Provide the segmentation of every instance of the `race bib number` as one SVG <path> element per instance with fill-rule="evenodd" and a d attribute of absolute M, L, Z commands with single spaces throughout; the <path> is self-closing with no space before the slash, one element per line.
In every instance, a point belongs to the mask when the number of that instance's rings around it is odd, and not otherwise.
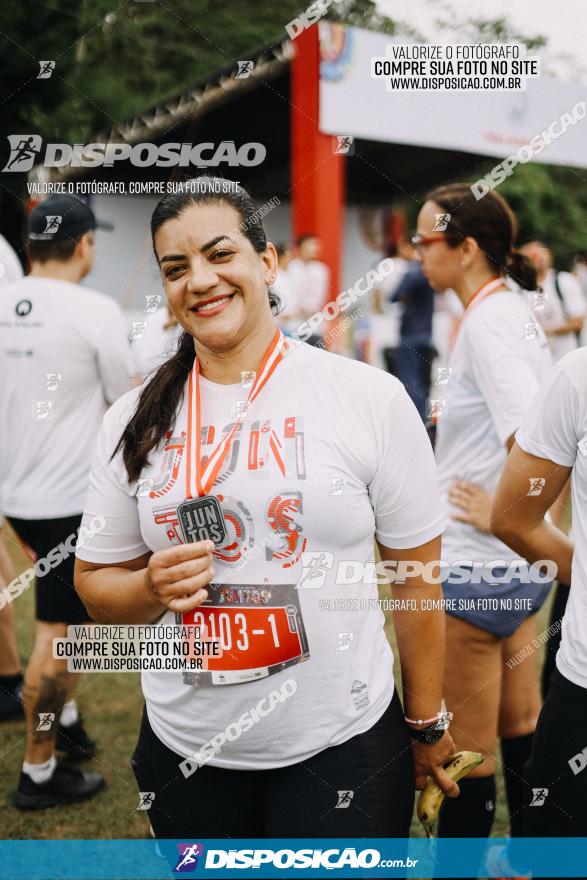
<path fill-rule="evenodd" d="M 198 627 L 206 642 L 218 644 L 217 656 L 204 656 L 202 672 L 183 672 L 184 683 L 197 687 L 204 687 L 245 683 L 267 677 L 288 667 L 307 660 L 310 656 L 296 584 L 263 585 L 215 585 L 211 583 L 207 588 L 209 594 L 206 602 L 194 610 L 181 616 L 179 621 L 185 626 Z"/>

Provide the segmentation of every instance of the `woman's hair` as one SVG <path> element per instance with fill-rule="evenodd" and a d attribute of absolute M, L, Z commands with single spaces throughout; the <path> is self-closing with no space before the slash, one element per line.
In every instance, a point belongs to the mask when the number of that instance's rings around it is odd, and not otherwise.
<path fill-rule="evenodd" d="M 112 457 L 121 449 L 129 482 L 135 482 L 148 462 L 149 453 L 165 439 L 168 431 L 173 428 L 177 410 L 182 400 L 185 383 L 193 366 L 195 356 L 194 337 L 184 330 L 180 337 L 177 352 L 159 368 L 141 392 L 135 412 L 120 438 Z M 224 204 L 233 207 L 240 216 L 240 225 L 227 233 L 227 240 L 240 233 L 247 237 L 257 254 L 263 253 L 267 245 L 266 235 L 256 207 L 249 193 L 238 185 L 220 178 L 210 177 L 199 177 L 180 184 L 178 190 L 162 198 L 156 206 L 151 219 L 151 236 L 156 258 L 155 238 L 158 231 L 168 221 L 176 218 L 193 205 Z M 279 297 L 269 288 L 268 296 L 271 309 L 275 314 L 279 306 Z"/>
<path fill-rule="evenodd" d="M 489 191 L 482 199 L 477 200 L 468 184 L 451 184 L 433 189 L 426 196 L 425 200 L 433 202 L 443 209 L 449 216 L 446 231 L 448 247 L 457 247 L 467 236 L 475 239 L 490 265 L 501 274 L 507 274 L 524 290 L 536 290 L 536 269 L 526 256 L 514 250 L 514 244 L 517 234 L 517 223 L 514 213 L 505 199 L 493 191 Z"/>

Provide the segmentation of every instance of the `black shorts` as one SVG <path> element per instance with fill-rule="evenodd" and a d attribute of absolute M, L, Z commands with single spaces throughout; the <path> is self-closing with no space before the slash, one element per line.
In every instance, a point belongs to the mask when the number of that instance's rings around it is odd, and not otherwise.
<path fill-rule="evenodd" d="M 75 559 L 75 549 L 64 559 L 45 573 L 35 577 L 35 612 L 37 620 L 50 623 L 74 624 L 87 622 L 91 619 L 74 588 L 73 578 Z M 32 520 L 6 517 L 19 538 L 33 550 L 38 560 L 47 558 L 52 550 L 68 540 L 72 535 L 76 535 L 81 524 L 82 514 L 62 518 L 39 520 Z"/>
<path fill-rule="evenodd" d="M 413 808 L 415 783 L 411 746 L 399 698 L 396 691 L 389 707 L 371 729 L 339 745 L 326 748 L 306 761 L 277 769 L 239 771 L 204 765 L 186 779 L 179 767 L 182 758 L 166 747 L 154 733 L 144 712 L 139 738 L 132 759 L 132 765 L 140 792 L 153 792 L 155 796 L 148 816 L 156 838 L 224 838 L 387 837 L 408 838 Z"/>
<path fill-rule="evenodd" d="M 584 837 L 587 833 L 587 690 L 568 680 L 556 668 L 553 673 L 550 686 L 536 727 L 528 770 L 529 787 L 527 804 L 523 810 L 527 837 L 564 837 L 571 836 Z"/>

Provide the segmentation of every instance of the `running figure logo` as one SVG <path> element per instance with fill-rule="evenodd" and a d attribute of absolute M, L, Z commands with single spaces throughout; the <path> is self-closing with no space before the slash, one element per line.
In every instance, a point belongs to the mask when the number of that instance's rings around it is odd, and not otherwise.
<path fill-rule="evenodd" d="M 314 589 L 322 587 L 326 580 L 328 569 L 332 568 L 333 558 L 332 553 L 322 552 L 308 552 L 302 554 L 302 561 L 303 567 L 301 575 L 297 585 L 298 589 L 305 588 Z"/>
<path fill-rule="evenodd" d="M 50 731 L 55 719 L 55 713 L 38 713 L 39 717 L 39 722 L 36 731 Z"/>
<path fill-rule="evenodd" d="M 542 806 L 545 802 L 549 790 L 546 788 L 532 788 L 532 800 L 529 806 Z"/>
<path fill-rule="evenodd" d="M 153 803 L 155 798 L 155 792 L 139 792 L 139 804 L 136 810 L 149 810 Z"/>
<path fill-rule="evenodd" d="M 42 139 L 40 135 L 31 135 L 22 134 L 18 135 L 8 135 L 11 153 L 7 163 L 2 171 L 19 172 L 25 172 L 30 170 L 33 166 L 36 156 L 41 149 Z"/>
<path fill-rule="evenodd" d="M 432 231 L 437 232 L 437 231 L 441 232 L 446 231 L 451 218 L 451 213 L 435 213 L 435 224 Z"/>
<path fill-rule="evenodd" d="M 338 791 L 338 801 L 334 809 L 341 809 L 349 807 L 354 796 L 354 791 L 350 790 L 344 791 Z"/>
<path fill-rule="evenodd" d="M 145 312 L 150 313 L 156 312 L 159 307 L 161 300 L 161 295 L 146 295 L 146 301 Z"/>
<path fill-rule="evenodd" d="M 39 61 L 40 69 L 36 79 L 47 79 L 51 78 L 52 73 L 55 68 L 55 61 L 49 60 Z"/>
<path fill-rule="evenodd" d="M 342 633 L 338 633 L 338 638 L 339 642 L 338 645 L 337 650 L 341 651 L 350 649 L 354 637 L 354 633 L 344 632 Z"/>
<path fill-rule="evenodd" d="M 544 310 L 545 306 L 548 301 L 548 294 L 543 292 L 532 293 L 532 308 L 537 311 Z"/>
<path fill-rule="evenodd" d="M 433 383 L 436 385 L 447 385 L 452 375 L 452 368 L 448 367 L 437 367 L 437 376 Z"/>
<path fill-rule="evenodd" d="M 545 478 L 539 477 L 535 478 L 529 478 L 530 487 L 527 496 L 537 496 L 541 495 L 546 482 Z"/>
<path fill-rule="evenodd" d="M 57 390 L 62 378 L 62 373 L 46 373 L 46 382 L 44 390 L 49 391 L 53 391 Z"/>
<path fill-rule="evenodd" d="M 338 496 L 343 494 L 344 488 L 347 484 L 346 478 L 342 477 L 331 478 L 331 489 L 328 496 Z"/>
<path fill-rule="evenodd" d="M 203 855 L 204 849 L 203 845 L 199 843 L 179 843 L 177 846 L 179 855 L 177 864 L 174 869 L 174 873 L 193 872 L 197 866 L 198 858 Z"/>
<path fill-rule="evenodd" d="M 350 136 L 335 136 L 335 142 L 333 145 L 333 153 L 335 154 L 354 155 L 355 151 L 354 137 Z"/>
<path fill-rule="evenodd" d="M 143 321 L 131 321 L 131 332 L 128 340 L 134 340 L 143 338 L 145 332 L 147 328 L 147 323 Z"/>
<path fill-rule="evenodd" d="M 428 417 L 432 419 L 438 419 L 446 415 L 447 411 L 447 401 L 444 399 L 430 399 L 429 403 L 430 407 Z"/>
<path fill-rule="evenodd" d="M 236 75 L 235 73 L 235 78 L 248 78 L 253 68 L 253 60 L 245 60 L 243 61 L 237 61 L 238 67 Z"/>
<path fill-rule="evenodd" d="M 52 233 L 58 231 L 62 221 L 62 215 L 47 215 L 45 219 L 46 223 L 44 233 Z"/>

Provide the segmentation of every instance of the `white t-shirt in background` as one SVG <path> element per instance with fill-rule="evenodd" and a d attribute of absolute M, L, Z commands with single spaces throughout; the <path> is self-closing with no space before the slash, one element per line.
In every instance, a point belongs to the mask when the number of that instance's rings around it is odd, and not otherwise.
<path fill-rule="evenodd" d="M 297 763 L 369 729 L 382 715 L 393 696 L 392 654 L 385 634 L 373 576 L 359 574 L 360 583 L 336 584 L 339 561 L 354 561 L 350 567 L 374 562 L 374 537 L 390 548 L 411 548 L 428 542 L 443 530 L 432 448 L 416 410 L 399 381 L 375 368 L 297 342 L 250 408 L 211 493 L 219 498 L 228 527 L 227 543 L 215 552 L 216 575 L 222 579 L 226 614 L 255 612 L 264 616 L 262 627 L 232 620 L 230 635 L 232 649 L 198 687 L 184 682 L 181 671 L 142 672 L 142 682 L 150 722 L 160 741 L 185 759 L 292 677 L 297 683 L 296 694 L 233 742 L 227 741 L 210 763 L 232 769 L 264 769 Z M 112 462 L 110 455 L 137 402 L 137 389 L 118 401 L 106 414 L 93 463 L 84 521 L 98 514 L 106 518 L 108 527 L 76 549 L 79 558 L 101 564 L 115 564 L 182 543 L 176 507 L 186 498 L 186 395 L 165 448 L 150 454 L 150 465 L 142 471 L 140 486 L 150 489 L 149 494 L 128 483 L 119 453 Z M 248 395 L 239 385 L 220 385 L 201 379 L 203 455 L 212 451 L 234 421 L 236 403 Z M 279 638 L 287 644 L 303 631 L 308 644 L 284 669 L 272 661 L 274 646 L 266 616 L 281 603 L 295 615 L 297 605 L 302 620 Z M 232 683 L 253 660 L 258 672 L 249 680 Z M 170 611 L 159 619 L 163 624 L 175 622 Z M 360 599 L 374 604 L 372 610 L 358 608 Z M 341 633 L 351 646 L 341 651 Z M 312 568 L 316 561 L 315 577 L 303 579 Z"/>
<path fill-rule="evenodd" d="M 118 304 L 106 295 L 66 281 L 29 276 L 1 290 L 0 299 L 0 441 L 2 445 L 0 483 L 2 513 L 25 519 L 59 518 L 81 513 L 86 497 L 90 462 L 101 420 L 108 406 L 131 387 L 132 367 L 124 317 Z"/>
<path fill-rule="evenodd" d="M 138 376 L 145 378 L 160 366 L 176 352 L 180 336 L 183 329 L 179 324 L 166 329 L 166 325 L 170 320 L 168 310 L 166 306 L 151 314 L 146 314 L 140 322 L 132 322 L 131 327 L 131 353 L 135 371 Z M 140 325 L 145 324 L 145 327 L 133 328 L 136 323 Z M 132 339 L 133 329 L 136 337 Z"/>
<path fill-rule="evenodd" d="M 22 278 L 23 274 L 22 266 L 14 250 L 4 236 L 0 235 L 0 287 L 6 286 Z"/>
<path fill-rule="evenodd" d="M 534 399 L 526 414 L 516 435 L 516 442 L 526 453 L 572 468 L 571 483 L 573 518 L 573 533 L 575 544 L 572 565 L 570 594 L 562 626 L 562 640 L 556 659 L 557 666 L 562 675 L 579 686 L 587 689 L 587 349 L 582 348 L 569 354 L 557 364 L 549 380 Z"/>
<path fill-rule="evenodd" d="M 542 308 L 535 308 L 534 313 L 545 330 L 553 329 L 564 323 L 567 318 L 584 317 L 587 310 L 585 301 L 579 281 L 570 272 L 562 272 L 556 273 L 552 269 L 547 275 L 541 286 L 546 298 Z M 577 336 L 574 332 L 563 335 L 548 335 L 547 340 L 555 363 L 578 346 Z M 556 290 L 555 281 L 557 277 L 564 303 L 564 307 Z"/>
<path fill-rule="evenodd" d="M 305 315 L 310 315 L 322 310 L 328 299 L 330 274 L 328 266 L 319 260 L 311 260 L 307 262 L 295 257 L 288 265 L 288 283 L 293 289 L 293 295 L 297 305 Z"/>
<path fill-rule="evenodd" d="M 436 453 L 440 486 L 449 514 L 462 514 L 461 509 L 448 505 L 448 492 L 454 482 L 467 481 L 494 495 L 507 455 L 506 442 L 517 430 L 534 394 L 551 369 L 551 361 L 544 333 L 524 301 L 515 292 L 493 293 L 465 313 L 448 366 L 452 371 L 445 384 L 433 386 L 432 398 L 440 401 Z M 505 560 L 506 564 L 518 556 L 493 535 L 480 532 L 472 525 L 449 519 L 443 539 L 443 559 L 450 564 L 459 560 Z"/>

